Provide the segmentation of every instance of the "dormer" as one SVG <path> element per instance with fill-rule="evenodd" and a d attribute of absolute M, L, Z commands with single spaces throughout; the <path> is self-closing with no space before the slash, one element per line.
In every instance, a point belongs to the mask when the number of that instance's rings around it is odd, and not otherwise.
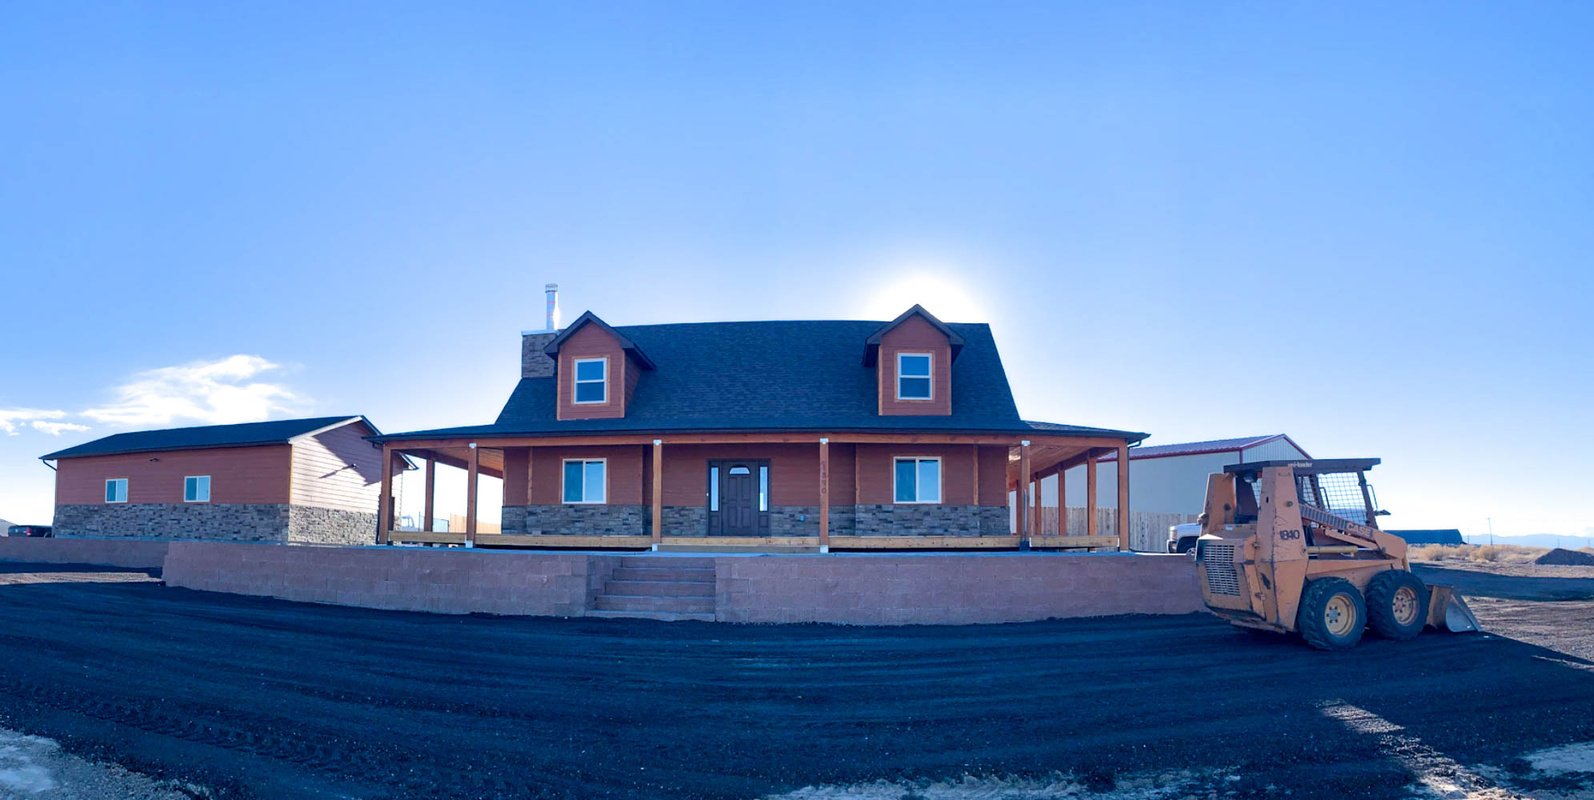
<path fill-rule="evenodd" d="M 878 413 L 885 416 L 896 415 L 949 416 L 952 412 L 951 366 L 965 343 L 962 337 L 919 305 L 914 306 L 867 338 L 864 365 L 875 369 L 877 379 Z"/>
<path fill-rule="evenodd" d="M 622 418 L 642 371 L 654 369 L 654 363 L 633 343 L 589 311 L 584 313 L 546 345 L 544 351 L 553 362 L 556 381 L 557 420 Z"/>

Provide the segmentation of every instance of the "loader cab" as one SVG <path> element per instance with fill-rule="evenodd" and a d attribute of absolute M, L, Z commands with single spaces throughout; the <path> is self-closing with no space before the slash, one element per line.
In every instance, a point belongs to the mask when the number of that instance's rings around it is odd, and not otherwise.
<path fill-rule="evenodd" d="M 1354 459 L 1278 460 L 1229 465 L 1223 470 L 1235 477 L 1235 523 L 1255 522 L 1259 508 L 1261 471 L 1270 467 L 1290 467 L 1295 477 L 1296 502 L 1367 527 L 1378 528 L 1377 517 L 1389 515 L 1387 511 L 1379 509 L 1373 486 L 1367 481 L 1366 473 L 1382 461 L 1376 458 Z"/>

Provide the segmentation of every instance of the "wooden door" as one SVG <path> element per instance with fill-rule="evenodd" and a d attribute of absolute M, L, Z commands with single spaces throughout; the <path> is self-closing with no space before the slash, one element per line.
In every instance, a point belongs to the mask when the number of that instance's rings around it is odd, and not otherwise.
<path fill-rule="evenodd" d="M 758 460 L 710 462 L 710 481 L 717 481 L 717 491 L 711 490 L 709 513 L 711 534 L 730 536 L 768 536 L 769 522 L 767 491 L 768 462 Z"/>

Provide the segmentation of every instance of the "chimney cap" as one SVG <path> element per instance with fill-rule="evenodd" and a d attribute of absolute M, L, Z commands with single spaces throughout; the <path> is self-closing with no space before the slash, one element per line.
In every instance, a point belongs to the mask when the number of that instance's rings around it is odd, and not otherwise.
<path fill-rule="evenodd" d="M 546 283 L 545 286 L 545 291 L 557 291 L 560 286 L 556 283 Z"/>

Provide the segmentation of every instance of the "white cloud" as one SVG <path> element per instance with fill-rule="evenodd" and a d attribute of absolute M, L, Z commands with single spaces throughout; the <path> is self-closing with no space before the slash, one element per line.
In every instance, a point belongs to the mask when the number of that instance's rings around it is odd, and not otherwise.
<path fill-rule="evenodd" d="M 28 424 L 39 430 L 44 430 L 40 425 L 53 425 L 46 420 L 57 420 L 67 416 L 64 411 L 52 410 L 17 408 L 0 408 L 0 431 L 9 436 L 17 436 L 20 428 Z"/>
<path fill-rule="evenodd" d="M 78 432 L 90 430 L 89 426 L 75 423 L 34 420 L 29 423 L 32 428 L 40 432 L 55 436 L 68 431 Z"/>
<path fill-rule="evenodd" d="M 117 401 L 104 406 L 85 410 L 81 415 L 102 423 L 132 427 L 166 425 L 178 421 L 223 424 L 263 420 L 278 412 L 292 412 L 304 400 L 284 384 L 253 380 L 258 375 L 280 369 L 278 365 L 259 356 L 239 354 L 212 361 L 200 361 L 138 373 L 128 382 L 114 389 Z"/>

